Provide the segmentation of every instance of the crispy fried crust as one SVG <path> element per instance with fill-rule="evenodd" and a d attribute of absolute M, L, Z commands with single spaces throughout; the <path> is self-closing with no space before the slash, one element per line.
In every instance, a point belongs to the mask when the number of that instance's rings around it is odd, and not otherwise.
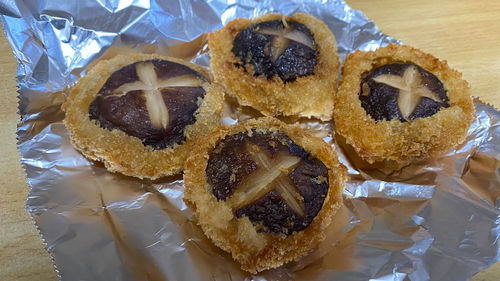
<path fill-rule="evenodd" d="M 196 122 L 186 127 L 184 131 L 186 141 L 180 144 L 160 150 L 153 150 L 150 146 L 145 146 L 139 138 L 132 137 L 117 129 L 110 131 L 99 126 L 96 121 L 89 119 L 89 106 L 110 75 L 121 68 L 134 62 L 155 59 L 167 60 L 188 66 L 208 78 L 209 74 L 204 68 L 175 58 L 144 54 L 117 56 L 109 60 L 102 60 L 94 67 L 72 88 L 63 108 L 66 113 L 64 123 L 69 131 L 72 144 L 87 157 L 93 160 L 102 161 L 109 170 L 131 176 L 154 179 L 180 172 L 189 153 L 198 138 L 207 134 L 219 124 L 223 109 L 223 91 L 214 84 L 206 83 L 202 85 L 206 93 L 196 112 Z"/>
<path fill-rule="evenodd" d="M 353 147 L 361 157 L 370 163 L 381 161 L 401 163 L 408 163 L 413 160 L 422 159 L 448 150 L 464 140 L 472 120 L 475 111 L 470 94 L 468 83 L 462 79 L 462 74 L 450 68 L 446 61 L 441 61 L 432 56 L 412 47 L 392 44 L 372 52 L 357 51 L 347 56 L 343 66 L 341 83 L 335 98 L 334 118 L 337 132 L 345 138 L 347 143 Z M 416 64 L 433 74 L 442 82 L 447 92 L 450 107 L 441 109 L 438 113 L 430 117 L 416 119 L 412 121 L 403 123 L 396 119 L 388 121 L 384 120 L 377 122 L 369 116 L 362 107 L 359 97 L 362 75 L 372 69 L 393 62 L 403 62 Z"/>
<path fill-rule="evenodd" d="M 270 117 L 265 117 L 258 119 L 252 119 L 231 127 L 221 126 L 209 136 L 201 140 L 186 162 L 184 177 L 184 182 L 186 187 L 184 201 L 193 210 L 204 233 L 219 247 L 226 251 L 231 253 L 234 259 L 241 263 L 242 269 L 252 273 L 280 266 L 289 261 L 297 260 L 311 249 L 317 246 L 325 237 L 324 232 L 342 203 L 342 190 L 347 179 L 346 168 L 337 160 L 337 156 L 331 147 L 319 139 L 315 138 L 296 126 L 291 126 Z M 267 233 L 258 233 L 247 217 L 238 218 L 234 216 L 230 207 L 223 201 L 217 201 L 216 197 L 211 193 L 205 172 L 210 154 L 219 141 L 227 136 L 243 132 L 249 132 L 253 129 L 271 131 L 282 131 L 314 157 L 322 161 L 329 170 L 329 190 L 322 208 L 309 226 L 305 229 L 287 236 Z"/>
<path fill-rule="evenodd" d="M 336 89 L 339 65 L 339 57 L 337 51 L 336 42 L 333 35 L 327 26 L 321 21 L 310 15 L 298 13 L 286 18 L 306 25 L 313 35 L 318 53 L 317 58 L 317 64 L 314 70 L 314 75 L 299 77 L 293 82 L 284 83 L 277 75 L 268 80 L 263 74 L 254 78 L 253 73 L 247 73 L 241 67 L 237 67 L 235 63 L 241 63 L 239 58 L 232 53 L 233 41 L 238 33 L 249 26 L 260 22 L 281 19 L 284 15 L 276 14 L 268 14 L 252 19 L 239 18 L 229 22 L 226 26 L 208 36 L 209 40 L 211 67 L 215 80 L 225 86 L 232 95 L 236 96 L 240 104 L 254 107 L 267 116 L 289 115 L 297 115 L 303 117 L 316 117 L 326 121 L 332 119 L 333 97 Z"/>

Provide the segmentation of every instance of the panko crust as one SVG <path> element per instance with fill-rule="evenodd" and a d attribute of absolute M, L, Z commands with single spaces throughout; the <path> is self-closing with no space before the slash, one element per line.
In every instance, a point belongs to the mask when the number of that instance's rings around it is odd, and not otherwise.
<path fill-rule="evenodd" d="M 325 121 L 332 119 L 333 97 L 336 91 L 339 67 L 339 57 L 337 51 L 337 46 L 334 36 L 327 26 L 320 20 L 308 14 L 297 13 L 285 19 L 301 23 L 308 27 L 313 35 L 318 53 L 317 62 L 313 75 L 299 77 L 293 82 L 285 83 L 276 75 L 269 79 L 262 75 L 255 77 L 253 73 L 245 72 L 243 68 L 235 65 L 242 62 L 232 52 L 234 38 L 241 31 L 251 25 L 261 22 L 281 19 L 285 16 L 278 14 L 267 14 L 251 19 L 239 18 L 231 21 L 221 29 L 209 34 L 210 62 L 215 81 L 225 86 L 238 100 L 241 105 L 252 106 L 267 116 L 274 116 L 283 115 L 288 116 L 315 117 Z"/>
<path fill-rule="evenodd" d="M 233 258 L 241 264 L 242 269 L 254 274 L 261 271 L 280 266 L 287 262 L 297 260 L 319 244 L 325 237 L 325 230 L 330 224 L 333 217 L 342 204 L 342 193 L 347 176 L 346 169 L 338 160 L 335 151 L 323 141 L 312 136 L 297 126 L 288 125 L 272 117 L 264 117 L 259 119 L 251 119 L 231 127 L 221 126 L 210 135 L 202 139 L 192 152 L 186 162 L 184 174 L 184 182 L 186 187 L 184 201 L 193 210 L 198 223 L 206 235 L 220 248 L 231 253 Z M 215 196 L 211 193 L 206 174 L 206 169 L 210 153 L 219 142 L 227 136 L 233 135 L 241 132 L 249 132 L 253 129 L 271 131 L 282 131 L 314 157 L 322 161 L 328 169 L 329 183 L 329 189 L 322 208 L 307 228 L 287 236 L 267 233 L 258 233 L 246 215 L 238 219 L 225 201 L 218 201 Z"/>
<path fill-rule="evenodd" d="M 100 127 L 96 120 L 89 120 L 89 107 L 99 91 L 111 74 L 125 66 L 135 62 L 155 59 L 166 60 L 185 65 L 198 72 L 210 81 L 210 73 L 202 67 L 179 59 L 151 54 L 133 54 L 131 55 L 119 55 L 108 60 L 101 60 L 72 88 L 67 99 L 62 108 L 65 112 L 64 124 L 68 130 L 72 144 L 87 157 L 93 160 L 103 162 L 108 170 L 130 176 L 153 179 L 178 173 L 182 171 L 184 163 L 190 151 L 195 145 L 198 138 L 207 134 L 220 124 L 224 103 L 223 90 L 215 84 L 207 82 L 202 85 L 206 93 L 204 98 L 199 101 L 199 106 L 195 114 L 196 121 L 185 128 L 184 133 L 186 140 L 182 143 L 159 150 L 154 150 L 149 146 L 145 146 L 139 138 L 130 136 L 121 130 L 115 129 L 111 131 Z"/>
<path fill-rule="evenodd" d="M 337 133 L 343 136 L 348 144 L 352 146 L 361 157 L 369 163 L 382 162 L 404 164 L 417 160 L 422 160 L 434 155 L 445 152 L 463 141 L 474 116 L 474 108 L 468 83 L 462 79 L 462 74 L 450 68 L 446 61 L 442 61 L 417 49 L 408 46 L 392 44 L 377 50 L 369 52 L 357 51 L 347 56 L 343 66 L 341 83 L 335 98 L 334 118 Z M 437 77 L 443 84 L 447 92 L 449 107 L 440 109 L 438 113 L 426 118 L 420 118 L 407 122 L 401 122 L 397 119 L 377 121 L 368 115 L 362 106 L 359 97 L 362 75 L 374 68 L 394 62 L 400 62 L 416 64 Z"/>

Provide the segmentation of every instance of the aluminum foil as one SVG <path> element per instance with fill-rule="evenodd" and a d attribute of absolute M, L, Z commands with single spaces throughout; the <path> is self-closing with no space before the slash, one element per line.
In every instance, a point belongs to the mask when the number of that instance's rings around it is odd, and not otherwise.
<path fill-rule="evenodd" d="M 145 181 L 108 172 L 101 164 L 88 161 L 71 146 L 67 132 L 61 121 L 65 115 L 59 107 L 65 99 L 65 91 L 99 58 L 119 52 L 155 52 L 185 58 L 207 66 L 208 59 L 205 33 L 213 31 L 235 17 L 250 17 L 271 12 L 290 14 L 297 12 L 310 13 L 326 22 L 335 35 L 342 58 L 354 49 L 372 50 L 396 40 L 378 31 L 374 23 L 342 1 L 230 1 L 181 1 L 105 0 L 71 1 L 64 0 L 36 1 L 7 0 L 0 3 L 3 26 L 18 62 L 19 108 L 21 119 L 18 128 L 19 149 L 31 189 L 26 206 L 37 226 L 62 280 L 371 280 L 465 280 L 499 260 L 500 216 L 500 112 L 476 100 L 476 115 L 465 142 L 449 153 L 438 158 L 405 167 L 395 172 L 388 172 L 363 163 L 349 150 L 337 145 L 329 124 L 304 119 L 300 124 L 335 147 L 351 176 L 344 193 L 344 206 L 329 230 L 327 238 L 318 249 L 297 262 L 253 276 L 241 271 L 230 255 L 213 246 L 194 223 L 191 212 L 182 201 L 184 188 L 181 175 L 154 181 Z M 228 125 L 248 117 L 245 111 L 230 108 L 222 121 Z"/>

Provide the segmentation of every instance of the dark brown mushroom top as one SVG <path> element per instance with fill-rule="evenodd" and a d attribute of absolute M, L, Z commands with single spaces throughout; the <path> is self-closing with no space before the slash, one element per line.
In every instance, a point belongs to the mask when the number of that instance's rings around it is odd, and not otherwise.
<path fill-rule="evenodd" d="M 195 112 L 198 108 L 198 99 L 205 97 L 205 91 L 201 86 L 207 79 L 196 71 L 184 65 L 170 61 L 154 60 L 138 62 L 125 66 L 112 74 L 99 92 L 89 108 L 89 115 L 91 120 L 97 120 L 101 127 L 109 130 L 118 129 L 123 131 L 129 135 L 141 139 L 143 143 L 156 149 L 162 149 L 185 141 L 184 129 L 195 122 Z"/>
<path fill-rule="evenodd" d="M 269 79 L 275 75 L 278 75 L 282 81 L 287 82 L 295 81 L 297 77 L 312 75 L 316 66 L 317 54 L 314 38 L 309 29 L 301 23 L 293 21 L 287 21 L 284 19 L 262 22 L 248 27 L 237 34 L 233 42 L 233 46 L 232 51 L 235 56 L 240 58 L 242 63 L 236 64 L 248 71 L 248 65 L 253 66 L 253 76 L 265 75 Z"/>
<path fill-rule="evenodd" d="M 403 122 L 409 121 L 419 118 L 423 118 L 431 116 L 437 113 L 442 107 L 449 107 L 446 91 L 441 81 L 431 73 L 414 64 L 408 63 L 391 63 L 374 69 L 364 75 L 361 82 L 361 92 L 359 96 L 362 106 L 371 117 L 377 121 L 384 120 L 390 120 L 395 118 Z"/>
<path fill-rule="evenodd" d="M 247 216 L 259 231 L 289 235 L 296 231 L 300 231 L 308 226 L 321 209 L 328 191 L 328 169 L 321 161 L 313 157 L 282 132 L 271 132 L 254 130 L 248 133 L 241 133 L 229 136 L 219 142 L 210 154 L 206 170 L 207 180 L 215 197 L 219 200 L 223 200 L 230 205 L 237 217 Z"/>

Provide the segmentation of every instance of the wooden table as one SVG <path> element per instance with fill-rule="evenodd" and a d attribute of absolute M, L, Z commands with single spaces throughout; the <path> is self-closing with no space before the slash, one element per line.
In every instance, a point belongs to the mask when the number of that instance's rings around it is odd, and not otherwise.
<path fill-rule="evenodd" d="M 362 10 L 367 16 L 375 21 L 381 30 L 406 44 L 416 47 L 448 61 L 451 66 L 461 71 L 472 87 L 472 94 L 500 109 L 500 90 L 498 85 L 500 78 L 500 1 L 430 0 L 417 1 L 409 0 L 352 0 L 347 2 L 354 8 Z M 1 153 L 0 172 L 0 280 L 58 280 L 51 262 L 25 209 L 25 200 L 28 190 L 16 148 L 15 132 L 18 119 L 15 77 L 16 65 L 12 52 L 3 34 L 0 38 L 0 132 L 0 149 Z M 500 279 L 500 262 L 491 268 L 476 275 L 472 281 L 495 281 Z"/>

